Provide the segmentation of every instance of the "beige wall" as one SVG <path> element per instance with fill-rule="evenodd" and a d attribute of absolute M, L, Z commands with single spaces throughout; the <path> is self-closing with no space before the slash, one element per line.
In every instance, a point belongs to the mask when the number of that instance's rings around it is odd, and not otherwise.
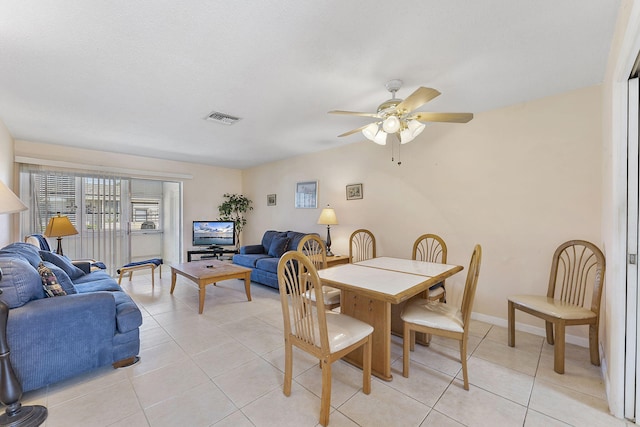
<path fill-rule="evenodd" d="M 409 257 L 414 239 L 420 234 L 430 232 L 442 235 L 449 247 L 449 262 L 467 266 L 475 242 L 483 245 L 483 260 L 474 311 L 499 322 L 506 319 L 506 296 L 516 293 L 542 293 L 546 291 L 551 257 L 558 244 L 569 239 L 587 239 L 601 246 L 601 88 L 596 86 L 476 115 L 467 125 L 435 124 L 430 126 L 414 141 L 401 148 L 402 166 L 391 161 L 391 149 L 366 142 L 355 142 L 344 147 L 256 167 L 243 171 L 243 187 L 246 195 L 255 201 L 255 210 L 250 213 L 244 241 L 258 243 L 265 229 L 296 230 L 326 234 L 326 228 L 316 224 L 321 207 L 329 203 L 335 208 L 340 225 L 332 227 L 333 253 L 348 253 L 348 236 L 357 228 L 369 228 L 376 236 L 380 255 Z M 294 190 L 296 181 L 319 180 L 319 209 L 294 209 Z M 345 184 L 364 183 L 364 200 L 346 201 Z M 465 275 L 461 273 L 448 281 L 451 294 L 458 299 Z M 542 328 L 542 322 L 518 312 L 518 320 Z M 266 194 L 277 193 L 277 207 L 266 207 Z M 584 345 L 587 328 L 568 332 L 582 337 L 579 341 Z"/>
<path fill-rule="evenodd" d="M 217 207 L 223 200 L 223 194 L 227 192 L 234 193 L 241 193 L 241 172 L 235 169 L 221 168 L 198 164 L 156 159 L 151 158 L 95 151 L 26 141 L 15 140 L 15 156 L 33 157 L 56 161 L 63 161 L 80 165 L 130 169 L 134 170 L 172 174 L 180 174 L 191 175 L 193 179 L 183 179 L 183 231 L 184 237 L 183 242 L 184 250 L 182 256 L 186 258 L 186 250 L 191 247 L 191 224 L 192 220 L 215 219 L 219 216 Z"/>
<path fill-rule="evenodd" d="M 0 119 L 0 180 L 6 184 L 9 188 L 13 188 L 13 171 L 14 173 L 13 156 L 14 148 L 13 139 L 3 122 Z M 0 248 L 15 240 L 12 233 L 13 225 L 19 215 L 9 214 L 0 214 Z"/>

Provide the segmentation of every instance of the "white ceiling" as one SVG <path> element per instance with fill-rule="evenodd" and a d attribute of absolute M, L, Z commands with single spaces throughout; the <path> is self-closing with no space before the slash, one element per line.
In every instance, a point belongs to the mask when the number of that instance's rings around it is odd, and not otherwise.
<path fill-rule="evenodd" d="M 390 97 L 383 83 L 397 77 L 405 82 L 397 96 L 404 98 L 420 86 L 434 87 L 443 94 L 419 110 L 477 113 L 596 84 L 602 82 L 620 0 L 405 0 L 401 1 L 289 0 L 222 1 L 218 0 L 56 0 L 17 0 L 0 2 L 0 117 L 14 138 L 237 168 L 246 167 L 365 140 L 360 133 L 337 139 L 342 132 L 367 124 L 367 118 L 327 115 L 328 110 L 374 111 L 379 104 Z M 204 117 L 214 110 L 243 118 L 232 126 L 205 121 Z M 437 126 L 465 126 L 458 124 L 433 124 Z"/>

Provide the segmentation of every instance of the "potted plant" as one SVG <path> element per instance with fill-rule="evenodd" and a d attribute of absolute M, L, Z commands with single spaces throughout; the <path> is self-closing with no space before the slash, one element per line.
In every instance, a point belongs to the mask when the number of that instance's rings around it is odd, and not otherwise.
<path fill-rule="evenodd" d="M 247 221 L 244 215 L 248 211 L 253 210 L 252 201 L 242 194 L 233 194 L 225 193 L 224 195 L 225 201 L 218 206 L 220 216 L 219 220 L 228 221 L 232 221 L 235 223 L 236 243 L 236 249 L 238 249 L 240 245 L 240 234 L 246 224 Z"/>

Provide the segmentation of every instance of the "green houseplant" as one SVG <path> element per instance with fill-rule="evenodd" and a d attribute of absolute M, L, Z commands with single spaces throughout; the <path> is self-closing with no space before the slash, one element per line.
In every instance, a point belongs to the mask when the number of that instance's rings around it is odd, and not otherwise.
<path fill-rule="evenodd" d="M 236 241 L 236 248 L 240 247 L 240 234 L 247 222 L 244 214 L 249 211 L 253 210 L 252 201 L 242 194 L 232 194 L 226 193 L 222 196 L 226 199 L 223 203 L 218 206 L 220 216 L 219 220 L 228 221 L 232 221 L 235 223 Z"/>

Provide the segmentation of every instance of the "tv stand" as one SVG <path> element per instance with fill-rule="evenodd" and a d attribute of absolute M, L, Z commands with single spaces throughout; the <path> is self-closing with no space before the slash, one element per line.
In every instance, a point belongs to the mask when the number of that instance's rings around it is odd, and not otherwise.
<path fill-rule="evenodd" d="M 207 247 L 209 248 L 195 249 L 187 251 L 187 262 L 192 262 L 192 255 L 200 255 L 200 259 L 214 258 L 218 260 L 221 255 L 230 254 L 236 254 L 239 252 L 234 248 L 226 249 L 222 247 L 217 247 L 213 248 L 211 247 Z"/>
<path fill-rule="evenodd" d="M 214 245 L 210 246 L 206 249 L 215 250 L 224 250 L 224 248 L 220 246 Z"/>

